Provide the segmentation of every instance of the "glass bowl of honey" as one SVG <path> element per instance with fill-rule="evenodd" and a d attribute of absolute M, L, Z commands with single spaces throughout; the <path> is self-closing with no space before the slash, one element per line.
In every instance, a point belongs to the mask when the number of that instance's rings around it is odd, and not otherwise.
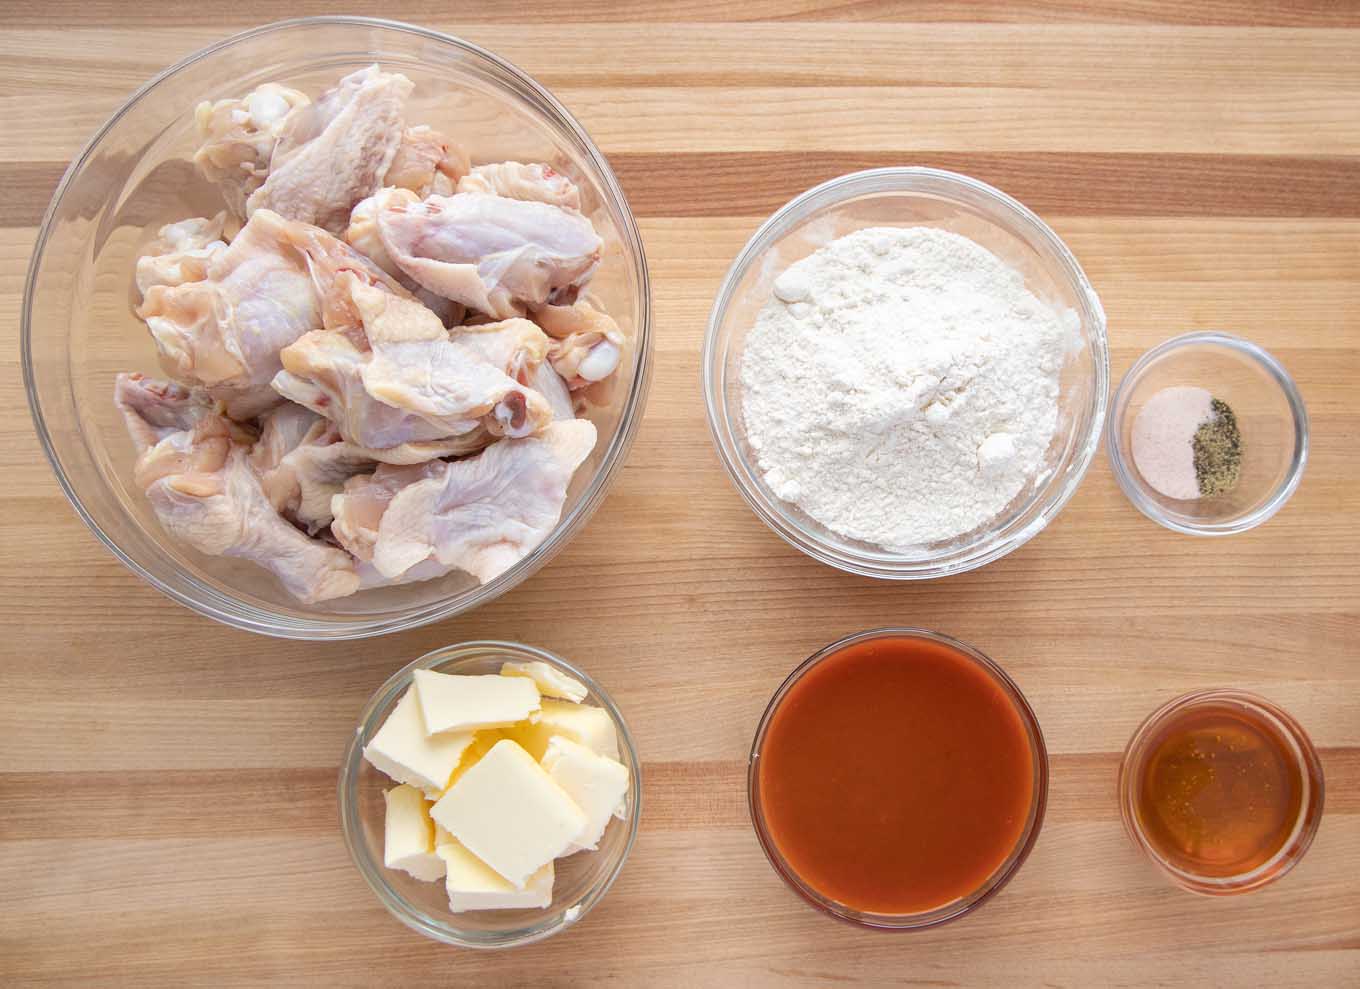
<path fill-rule="evenodd" d="M 800 665 L 776 691 L 757 729 L 748 770 L 748 795 L 753 825 L 768 860 L 788 886 L 816 909 L 858 926 L 884 930 L 923 929 L 962 917 L 996 894 L 1019 870 L 1035 842 L 1043 820 L 1048 784 L 1047 752 L 1038 722 L 1018 687 L 997 664 L 973 647 L 938 633 L 912 628 L 884 628 L 854 634 L 824 647 Z"/>
<path fill-rule="evenodd" d="M 1324 778 L 1318 755 L 1306 733 L 1292 717 L 1268 700 L 1243 690 L 1217 689 L 1189 693 L 1160 707 L 1134 733 L 1121 764 L 1118 787 L 1123 821 L 1135 845 L 1175 883 L 1192 892 L 1209 895 L 1228 895 L 1252 891 L 1281 878 L 1297 864 L 1313 841 L 1324 809 Z"/>

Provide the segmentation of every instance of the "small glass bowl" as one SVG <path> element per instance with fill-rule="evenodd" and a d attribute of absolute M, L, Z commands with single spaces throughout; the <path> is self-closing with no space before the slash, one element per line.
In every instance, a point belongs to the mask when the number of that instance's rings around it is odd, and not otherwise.
<path fill-rule="evenodd" d="M 1133 734 L 1121 761 L 1117 785 L 1122 819 L 1130 839 L 1160 871 L 1182 888 L 1198 894 L 1220 896 L 1250 892 L 1284 877 L 1302 858 L 1313 842 L 1323 813 L 1325 786 L 1320 759 L 1306 732 L 1288 713 L 1263 697 L 1236 689 L 1207 689 L 1184 694 L 1154 711 Z M 1248 872 L 1236 876 L 1207 877 L 1183 870 L 1162 856 L 1144 831 L 1137 809 L 1141 770 L 1159 730 L 1167 721 L 1202 707 L 1234 707 L 1268 722 L 1282 738 L 1286 739 L 1297 762 L 1304 788 L 1298 821 L 1284 845 L 1267 861 Z"/>
<path fill-rule="evenodd" d="M 345 842 L 356 867 L 389 912 L 408 927 L 438 941 L 469 948 L 509 948 L 543 940 L 579 922 L 605 895 L 621 871 L 636 838 L 641 811 L 641 769 L 632 738 L 620 711 L 602 687 L 585 673 L 550 653 L 527 645 L 496 641 L 476 641 L 439 648 L 419 658 L 389 678 L 367 703 L 345 756 L 339 779 L 340 816 Z M 398 785 L 363 759 L 363 749 L 411 684 L 415 669 L 430 669 L 449 674 L 492 674 L 507 660 L 545 662 L 581 682 L 589 689 L 584 703 L 604 708 L 615 724 L 621 760 L 631 774 L 624 821 L 611 820 L 597 850 L 585 851 L 557 860 L 552 902 L 548 908 L 450 913 L 444 881 L 423 882 L 384 866 L 385 790 Z"/>
<path fill-rule="evenodd" d="M 770 864 L 790 888 L 813 907 L 837 919 L 865 928 L 889 931 L 918 930 L 937 926 L 972 913 L 1012 879 L 1030 854 L 1041 829 L 1047 802 L 1049 768 L 1046 746 L 1038 720 L 1018 686 L 997 663 L 972 646 L 941 633 L 915 627 L 884 627 L 851 634 L 822 648 L 797 667 L 775 692 L 758 725 L 748 763 L 748 808 L 757 837 Z M 759 776 L 760 759 L 769 724 L 792 687 L 817 664 L 848 647 L 868 640 L 914 638 L 929 640 L 950 647 L 977 664 L 1013 704 L 1023 723 L 1030 747 L 1033 772 L 1030 812 L 1025 827 L 1012 852 L 974 892 L 929 911 L 906 914 L 890 914 L 859 911 L 826 897 L 802 879 L 779 850 L 767 826 L 761 800 Z"/>
<path fill-rule="evenodd" d="M 757 231 L 735 259 L 714 301 L 701 360 L 708 420 L 722 463 L 742 496 L 761 519 L 790 544 L 814 558 L 845 571 L 886 579 L 926 579 L 967 571 L 1004 556 L 1032 538 L 1054 518 L 1075 491 L 1093 457 L 1104 421 L 1109 381 L 1105 315 L 1096 294 L 1070 250 L 1038 216 L 1010 196 L 971 177 L 929 168 L 905 167 L 863 171 L 835 178 L 798 196 L 771 216 Z M 774 280 L 790 265 L 841 236 L 872 226 L 937 227 L 968 237 L 1022 272 L 1027 289 L 1057 309 L 1074 312 L 1081 344 L 1060 373 L 1059 422 L 1042 469 L 996 518 L 968 533 L 900 554 L 838 535 L 774 493 L 764 479 L 748 439 L 743 415 L 740 371 L 746 336 L 771 293 Z"/>
<path fill-rule="evenodd" d="M 1167 340 L 1145 353 L 1126 374 L 1115 393 L 1106 439 L 1107 452 L 1116 481 L 1132 504 L 1147 517 L 1174 531 L 1193 535 L 1218 536 L 1246 531 L 1270 519 L 1298 488 L 1307 459 L 1309 432 L 1307 411 L 1293 379 L 1270 353 L 1247 340 L 1221 332 L 1193 332 Z M 1241 476 L 1233 490 L 1210 498 L 1185 500 L 1169 498 L 1154 488 L 1140 473 L 1132 455 L 1132 426 L 1145 403 L 1162 389 L 1177 386 L 1202 386 L 1233 409 L 1242 438 Z"/>

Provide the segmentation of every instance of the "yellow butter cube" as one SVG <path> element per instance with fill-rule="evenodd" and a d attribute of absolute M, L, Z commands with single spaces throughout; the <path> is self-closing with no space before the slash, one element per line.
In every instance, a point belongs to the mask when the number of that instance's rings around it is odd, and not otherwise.
<path fill-rule="evenodd" d="M 404 784 L 384 792 L 385 804 L 384 864 L 387 868 L 402 870 L 421 881 L 434 881 L 445 875 L 444 861 L 435 854 L 434 827 L 423 792 L 412 786 Z"/>
<path fill-rule="evenodd" d="M 413 676 L 413 688 L 418 698 L 427 733 L 459 732 L 509 725 L 527 718 L 540 708 L 540 695 L 534 682 L 521 678 L 492 675 L 448 675 L 426 670 L 416 670 Z"/>
<path fill-rule="evenodd" d="M 552 736 L 541 763 L 552 779 L 560 785 L 585 813 L 588 823 L 581 833 L 573 839 L 574 850 L 595 849 L 616 809 L 623 805 L 629 784 L 628 769 L 616 760 L 598 754 L 583 745 L 560 736 Z"/>
<path fill-rule="evenodd" d="M 541 760 L 547 749 L 550 739 L 555 735 L 562 736 L 585 746 L 600 755 L 617 760 L 619 755 L 616 729 L 608 713 L 601 708 L 544 698 L 538 712 L 530 718 L 530 724 L 518 725 L 508 731 L 509 735 L 522 745 L 536 760 Z"/>
<path fill-rule="evenodd" d="M 464 752 L 473 743 L 473 734 L 469 732 L 429 736 L 414 691 L 408 690 L 397 703 L 391 713 L 364 750 L 364 758 L 377 769 L 396 781 L 417 787 L 436 797 L 446 789 L 452 772 L 459 764 Z"/>
<path fill-rule="evenodd" d="M 526 677 L 533 681 L 543 696 L 562 699 L 578 703 L 584 700 L 588 693 L 587 688 L 579 681 L 542 661 L 510 661 L 503 664 L 501 671 L 502 676 L 513 676 Z"/>
<path fill-rule="evenodd" d="M 455 841 L 438 846 L 438 854 L 446 868 L 446 885 L 451 913 L 459 913 L 472 910 L 486 910 L 547 907 L 551 904 L 554 879 L 554 864 L 550 862 L 543 866 L 529 878 L 523 889 L 518 889 L 461 845 Z"/>
<path fill-rule="evenodd" d="M 585 813 L 522 747 L 509 739 L 500 741 L 463 775 L 431 809 L 432 818 L 470 851 L 518 889 L 523 889 L 534 873 L 573 846 L 573 840 L 585 830 L 588 820 Z"/>

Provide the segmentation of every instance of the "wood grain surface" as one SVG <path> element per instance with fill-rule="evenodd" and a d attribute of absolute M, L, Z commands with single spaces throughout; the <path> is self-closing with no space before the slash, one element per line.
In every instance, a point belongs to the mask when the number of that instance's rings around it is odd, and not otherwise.
<path fill-rule="evenodd" d="M 122 568 L 83 527 L 62 497 L 32 434 L 20 377 L 17 336 L 23 274 L 43 208 L 70 155 L 133 88 L 174 59 L 233 31 L 286 16 L 336 12 L 331 2 L 193 4 L 104 0 L 0 2 L 0 441 L 0 622 L 0 983 L 15 984 L 774 984 L 1355 986 L 1360 983 L 1360 110 L 1360 4 L 1343 0 L 985 0 L 790 0 L 548 0 L 542 4 L 393 2 L 345 7 L 451 31 L 500 52 L 552 88 L 610 155 L 641 221 L 656 291 L 656 377 L 641 434 L 621 479 L 587 530 L 545 570 L 492 605 L 453 621 L 375 641 L 323 645 L 274 641 L 220 627 L 173 604 Z M 728 262 L 766 214 L 796 192 L 839 172 L 888 163 L 941 164 L 998 184 L 1039 210 L 1076 252 L 1107 306 L 1115 380 L 1146 347 L 1188 328 L 1228 327 L 1272 349 L 1298 379 L 1312 416 L 1312 459 L 1298 495 L 1268 526 L 1227 540 L 1197 541 L 1159 529 L 1124 502 L 1102 455 L 1059 520 L 1019 551 L 977 573 L 905 587 L 844 575 L 798 555 L 758 522 L 728 483 L 711 447 L 700 400 L 698 358 L 706 312 Z M 633 726 L 646 770 L 641 837 L 616 888 L 579 928 L 539 946 L 494 955 L 452 950 L 411 934 L 384 913 L 346 857 L 336 821 L 335 768 L 362 703 L 393 669 L 434 646 L 484 636 L 538 643 L 584 665 L 613 692 Z M 761 856 L 745 812 L 743 768 L 756 718 L 794 664 L 840 634 L 889 622 L 931 626 L 972 642 L 1004 664 L 1034 703 L 1053 755 L 1050 811 L 1032 858 L 1008 888 L 974 917 L 929 933 L 895 936 L 856 931 L 815 914 L 784 888 Z M 1328 809 L 1312 852 L 1286 880 L 1252 896 L 1210 901 L 1172 889 L 1132 851 L 1121 830 L 1113 792 L 1119 753 L 1138 720 L 1173 694 L 1214 684 L 1253 688 L 1289 708 L 1321 746 Z"/>

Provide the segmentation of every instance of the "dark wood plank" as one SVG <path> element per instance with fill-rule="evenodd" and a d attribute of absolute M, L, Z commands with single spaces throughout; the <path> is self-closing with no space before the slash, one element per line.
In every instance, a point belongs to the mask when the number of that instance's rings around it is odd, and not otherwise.
<path fill-rule="evenodd" d="M 609 157 L 624 186 L 634 212 L 641 216 L 764 216 L 804 190 L 836 176 L 861 169 L 907 165 L 928 166 L 966 173 L 1003 189 L 1033 209 L 1072 215 L 1146 216 L 1360 217 L 1360 158 L 1108 153 L 961 153 L 942 151 L 921 153 L 810 153 L 616 154 Z"/>
<path fill-rule="evenodd" d="M 1109 153 L 941 153 L 818 153 L 744 152 L 677 154 L 621 153 L 609 156 L 637 217 L 764 216 L 804 190 L 830 178 L 860 169 L 906 165 L 928 166 L 967 173 L 1001 188 L 1037 211 L 1074 215 L 1189 217 L 1233 216 L 1295 218 L 1360 217 L 1360 157 L 1331 156 L 1206 155 Z M 22 162 L 0 166 L 0 184 L 16 193 L 0 199 L 0 227 L 36 226 L 66 166 L 56 162 Z"/>

